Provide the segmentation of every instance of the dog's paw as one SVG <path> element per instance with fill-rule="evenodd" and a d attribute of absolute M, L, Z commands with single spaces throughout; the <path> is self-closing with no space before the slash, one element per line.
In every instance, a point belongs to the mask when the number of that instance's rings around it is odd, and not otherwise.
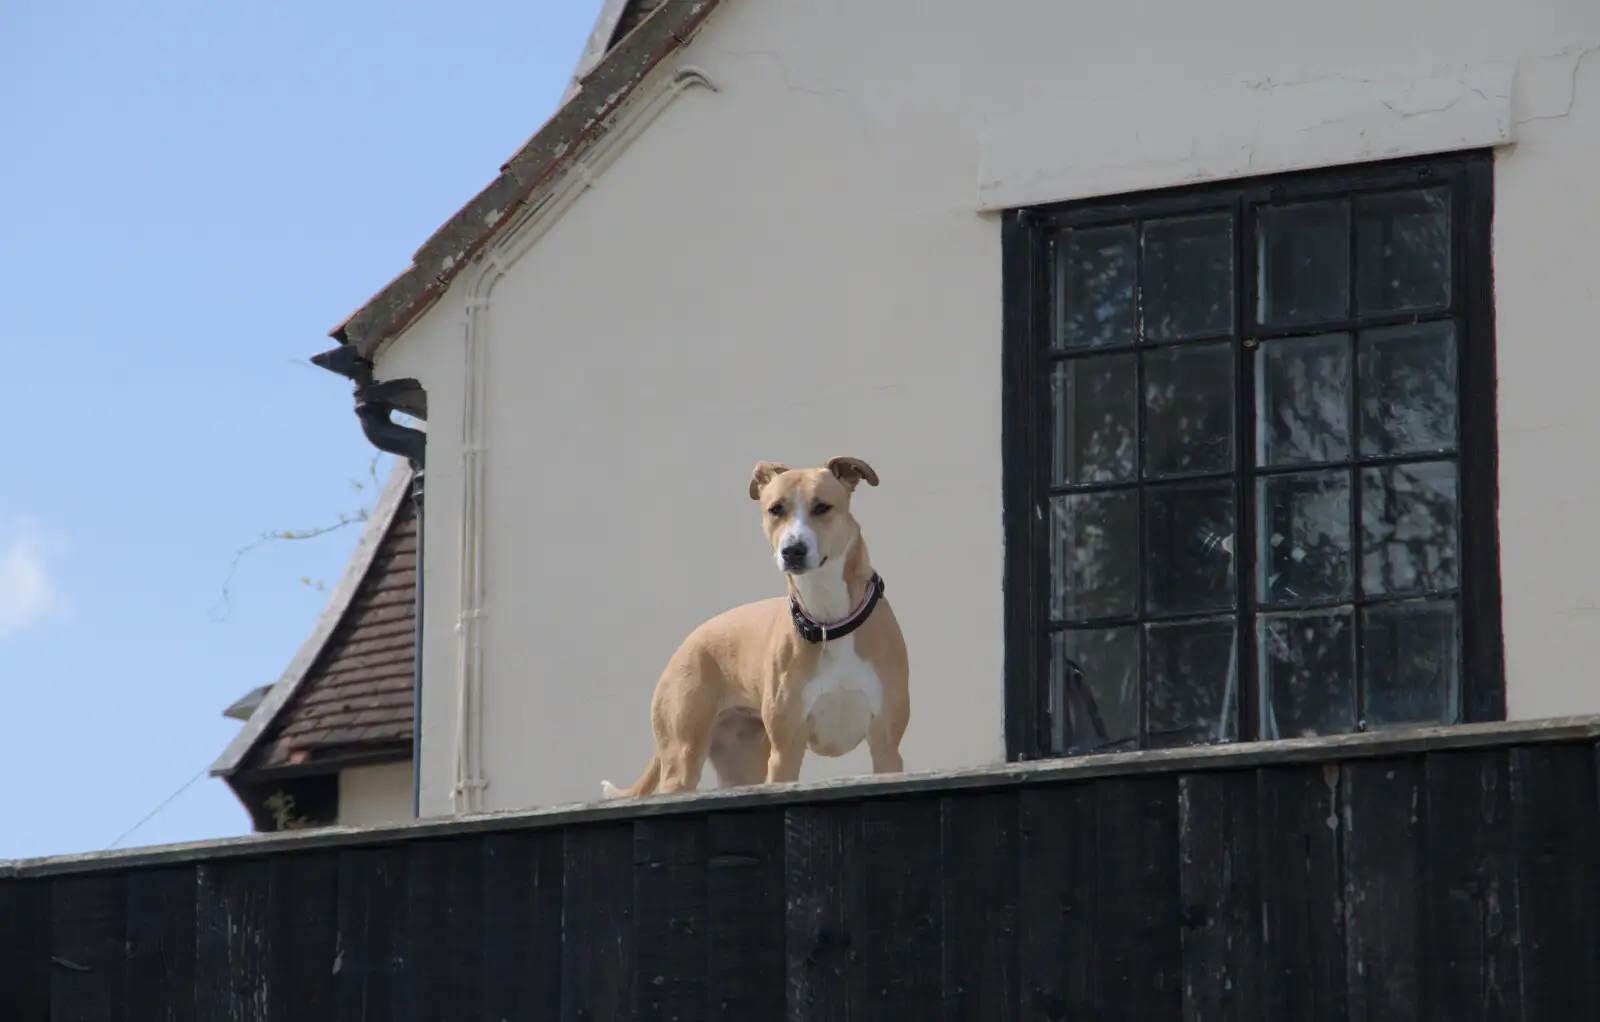
<path fill-rule="evenodd" d="M 623 794 L 623 790 L 613 785 L 611 782 L 603 780 L 601 783 L 602 798 L 607 800 L 615 798 Z"/>

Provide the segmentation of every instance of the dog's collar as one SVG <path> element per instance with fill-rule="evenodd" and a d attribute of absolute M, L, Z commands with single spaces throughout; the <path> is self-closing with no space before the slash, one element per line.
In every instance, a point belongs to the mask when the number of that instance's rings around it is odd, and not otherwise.
<path fill-rule="evenodd" d="M 836 623 L 824 624 L 813 619 L 805 612 L 796 596 L 792 595 L 790 599 L 791 614 L 796 628 L 802 638 L 811 643 L 818 643 L 847 636 L 865 623 L 882 597 L 885 586 L 881 577 L 875 571 L 869 580 L 863 601 L 848 617 Z"/>

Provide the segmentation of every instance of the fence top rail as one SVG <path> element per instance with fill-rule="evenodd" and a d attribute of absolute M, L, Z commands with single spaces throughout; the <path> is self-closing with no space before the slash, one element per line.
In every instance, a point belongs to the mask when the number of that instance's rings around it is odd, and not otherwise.
<path fill-rule="evenodd" d="M 211 860 L 565 826 L 657 816 L 813 804 L 902 795 L 960 793 L 1119 776 L 1225 770 L 1415 755 L 1431 752 L 1600 740 L 1600 714 L 1507 722 L 1399 729 L 1334 736 L 1091 755 L 881 777 L 867 776 L 700 792 L 426 819 L 401 824 L 335 827 L 119 850 L 0 861 L 0 880 L 196 863 Z"/>

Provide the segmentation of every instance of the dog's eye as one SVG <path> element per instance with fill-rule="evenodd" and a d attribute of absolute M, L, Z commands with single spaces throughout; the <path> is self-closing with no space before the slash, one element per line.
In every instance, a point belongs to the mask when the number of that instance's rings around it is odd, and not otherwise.
<path fill-rule="evenodd" d="M 832 509 L 831 505 L 824 503 L 815 504 L 812 514 L 819 516 L 824 515 Z"/>
<path fill-rule="evenodd" d="M 781 517 L 784 512 L 783 504 L 774 504 L 767 509 L 770 516 L 777 517 Z"/>

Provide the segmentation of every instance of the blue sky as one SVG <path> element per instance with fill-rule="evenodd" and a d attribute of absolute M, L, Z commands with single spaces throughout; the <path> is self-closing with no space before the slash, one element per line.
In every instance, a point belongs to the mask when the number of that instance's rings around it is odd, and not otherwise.
<path fill-rule="evenodd" d="M 151 0 L 147 3 L 8 0 L 0 11 L 0 331 L 0 858 L 102 849 L 208 765 L 240 726 L 220 711 L 248 688 L 276 680 L 311 627 L 327 597 L 300 579 L 334 584 L 359 534 L 356 526 L 312 542 L 264 544 L 240 560 L 226 605 L 218 601 L 236 551 L 265 531 L 321 526 L 371 501 L 373 486 L 356 492 L 373 452 L 358 431 L 346 382 L 298 361 L 332 345 L 324 333 L 401 270 L 423 239 L 483 185 L 556 106 L 601 0 L 464 0 L 456 5 L 379 0 Z M 125 846 L 247 833 L 249 822 L 225 785 L 208 778 L 194 784 L 124 842 Z"/>

